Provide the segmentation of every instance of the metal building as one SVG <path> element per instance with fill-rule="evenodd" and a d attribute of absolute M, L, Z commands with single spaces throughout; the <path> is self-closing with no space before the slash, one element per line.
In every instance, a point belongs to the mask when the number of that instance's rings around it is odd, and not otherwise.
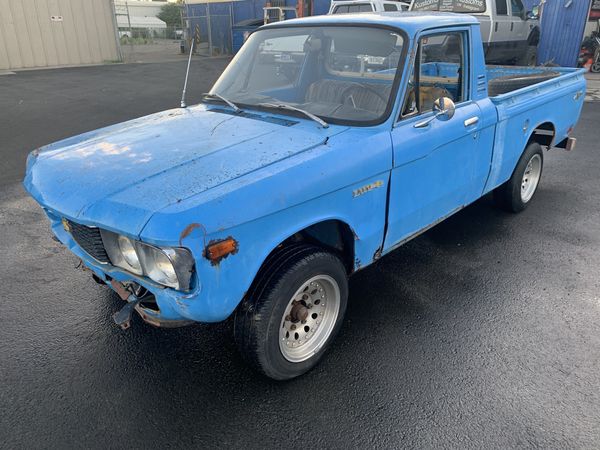
<path fill-rule="evenodd" d="M 118 61 L 122 60 L 118 39 L 112 0 L 0 0 L 0 70 L 26 68 L 94 64 Z"/>
<path fill-rule="evenodd" d="M 577 59 L 587 22 L 592 0 L 522 0 L 528 12 L 540 4 L 541 15 L 541 36 L 538 48 L 538 64 L 550 63 L 562 66 L 576 67 Z"/>
<path fill-rule="evenodd" d="M 581 42 L 584 36 L 584 30 L 586 25 L 591 4 L 591 0 L 546 0 L 543 4 L 541 23 L 541 37 L 538 49 L 538 63 L 552 62 L 557 65 L 575 67 L 577 63 L 577 59 Z"/>

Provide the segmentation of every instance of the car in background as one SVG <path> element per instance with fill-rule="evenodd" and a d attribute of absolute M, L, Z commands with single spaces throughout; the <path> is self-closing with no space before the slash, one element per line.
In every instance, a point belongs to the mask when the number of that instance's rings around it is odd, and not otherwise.
<path fill-rule="evenodd" d="M 480 24 L 486 62 L 492 64 L 515 64 L 525 66 L 535 66 L 537 61 L 537 47 L 540 37 L 540 27 L 537 6 L 531 11 L 527 11 L 521 0 L 412 0 L 410 11 L 429 12 L 433 11 L 463 13 L 472 15 L 477 18 Z"/>
<path fill-rule="evenodd" d="M 341 14 L 350 13 L 373 12 L 387 12 L 408 11 L 410 4 L 405 2 L 376 0 L 370 1 L 351 0 L 347 1 L 332 1 L 328 14 Z"/>

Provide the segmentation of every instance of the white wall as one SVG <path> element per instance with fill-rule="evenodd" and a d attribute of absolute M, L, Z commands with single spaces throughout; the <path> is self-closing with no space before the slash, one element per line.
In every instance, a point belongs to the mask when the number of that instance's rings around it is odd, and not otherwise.
<path fill-rule="evenodd" d="M 116 35 L 114 16 L 112 6 L 112 0 L 0 0 L 0 69 L 11 69 L 93 64 L 121 60 L 120 51 Z"/>
<path fill-rule="evenodd" d="M 128 8 L 130 16 L 134 16 L 143 17 L 147 16 L 156 17 L 163 5 L 169 3 L 165 1 L 163 2 L 159 1 L 153 2 L 148 1 L 124 0 L 115 0 L 115 8 L 118 14 L 126 14 Z"/>

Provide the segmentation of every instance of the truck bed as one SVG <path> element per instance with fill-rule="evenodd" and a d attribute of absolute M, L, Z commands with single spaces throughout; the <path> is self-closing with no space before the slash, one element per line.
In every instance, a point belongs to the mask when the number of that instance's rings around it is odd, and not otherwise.
<path fill-rule="evenodd" d="M 554 146 L 567 138 L 578 120 L 585 96 L 586 83 L 583 69 L 556 67 L 524 67 L 486 66 L 488 89 L 495 80 L 528 79 L 528 84 L 495 96 L 490 95 L 489 99 L 496 109 L 497 119 L 493 147 L 492 168 L 486 189 L 488 191 L 508 180 L 524 147 L 531 130 L 542 129 L 549 135 L 547 148 Z"/>
<path fill-rule="evenodd" d="M 493 95 L 491 92 L 489 97 L 503 99 L 502 96 L 518 90 L 536 89 L 543 86 L 555 85 L 555 82 L 560 81 L 559 86 L 564 81 L 571 78 L 583 77 L 584 69 L 560 67 L 533 67 L 511 66 L 504 66 L 486 65 L 486 70 L 488 89 L 492 84 L 504 81 L 509 82 L 512 80 L 520 80 L 520 86 L 514 88 L 502 94 Z"/>

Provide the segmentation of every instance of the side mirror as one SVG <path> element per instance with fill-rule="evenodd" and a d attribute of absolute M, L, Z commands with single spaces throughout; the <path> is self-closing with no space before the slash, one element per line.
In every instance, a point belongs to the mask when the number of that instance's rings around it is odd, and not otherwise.
<path fill-rule="evenodd" d="M 419 122 L 414 125 L 415 128 L 423 128 L 430 124 L 433 120 L 437 119 L 442 121 L 446 121 L 450 119 L 454 116 L 455 112 L 455 105 L 452 99 L 446 97 L 441 97 L 434 101 L 433 108 L 434 115 L 426 120 Z"/>
<path fill-rule="evenodd" d="M 526 14 L 526 19 L 529 20 L 538 20 L 539 18 L 539 8 L 537 7 L 533 7 L 535 8 L 531 11 L 528 11 Z"/>

